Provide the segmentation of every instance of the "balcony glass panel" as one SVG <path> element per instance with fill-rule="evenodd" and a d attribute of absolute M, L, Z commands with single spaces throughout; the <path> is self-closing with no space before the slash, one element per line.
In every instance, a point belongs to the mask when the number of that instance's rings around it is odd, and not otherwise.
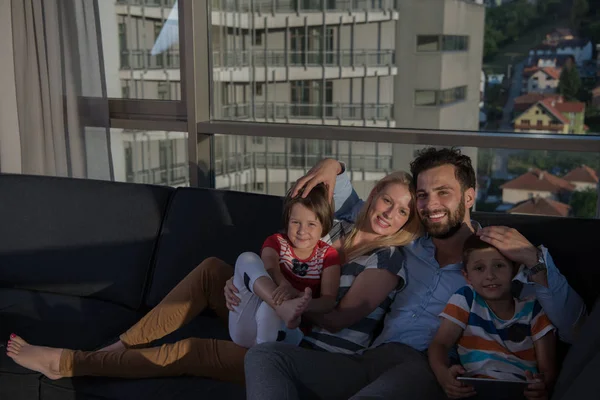
<path fill-rule="evenodd" d="M 181 100 L 181 85 L 178 12 L 176 0 L 118 0 L 115 2 L 101 1 L 101 22 L 105 67 L 109 97 L 116 98 L 174 100 Z"/>
<path fill-rule="evenodd" d="M 115 180 L 124 182 L 163 185 L 176 187 L 189 186 L 189 170 L 187 146 L 187 132 L 163 131 L 129 130 L 112 128 L 113 149 L 122 149 L 122 151 L 113 151 L 113 162 L 115 174 Z"/>
<path fill-rule="evenodd" d="M 212 0 L 212 4 L 213 10 L 233 12 L 244 12 L 242 13 L 254 12 L 258 13 L 263 12 L 293 13 L 298 12 L 321 12 L 324 10 L 332 12 L 339 11 L 365 11 L 384 10 L 393 6 L 397 0 Z"/>
<path fill-rule="evenodd" d="M 270 0 L 213 0 L 211 33 L 213 76 L 213 119 L 231 119 L 262 122 L 302 122 L 310 124 L 329 124 L 337 117 L 339 125 L 387 126 L 399 128 L 474 131 L 589 134 L 600 131 L 600 71 L 594 50 L 600 38 L 591 25 L 600 6 L 592 5 L 576 22 L 581 29 L 569 29 L 573 22 L 565 19 L 563 10 L 543 2 L 507 2 L 465 1 L 445 2 L 425 7 L 417 0 L 398 1 Z M 332 81 L 332 98 L 310 96 L 300 105 L 293 96 L 294 81 Z M 519 122 L 519 118 L 532 119 L 527 115 L 540 107 L 564 121 L 562 126 L 547 118 L 534 130 Z M 383 10 L 390 17 L 384 21 L 360 16 L 365 11 Z M 334 10 L 350 10 L 351 18 L 331 16 Z M 549 98 L 560 104 L 551 106 L 539 103 Z M 257 84 L 261 86 L 260 95 L 254 88 Z"/>
<path fill-rule="evenodd" d="M 345 162 L 354 186 L 361 199 L 366 197 L 376 181 L 392 171 L 409 169 L 409 163 L 423 146 L 385 143 L 355 142 L 308 139 L 215 135 L 215 171 L 217 188 L 277 195 L 284 195 L 291 185 L 322 158 L 334 158 Z M 595 218 L 597 195 L 595 182 L 585 182 L 586 171 L 600 169 L 600 154 L 559 151 L 515 150 L 463 147 L 461 151 L 471 157 L 478 181 L 476 210 L 483 211 Z"/>

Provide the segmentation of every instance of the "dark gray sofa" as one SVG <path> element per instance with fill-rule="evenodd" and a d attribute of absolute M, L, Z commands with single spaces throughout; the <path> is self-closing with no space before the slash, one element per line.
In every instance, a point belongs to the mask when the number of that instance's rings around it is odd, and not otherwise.
<path fill-rule="evenodd" d="M 4 342 L 13 331 L 35 344 L 93 350 L 115 341 L 118 335 L 134 323 L 194 267 L 209 256 L 218 256 L 231 264 L 242 251 L 258 251 L 265 237 L 280 229 L 281 197 L 204 189 L 163 187 L 84 180 L 16 175 L 0 175 L 0 339 Z M 53 381 L 19 367 L 1 351 L 0 356 L 0 399 L 22 400 L 105 399 L 244 399 L 244 389 L 233 384 L 192 377 L 133 380 L 86 377 Z M 475 213 L 474 218 L 484 225 L 501 224 L 516 227 L 533 242 L 548 246 L 558 265 L 569 281 L 591 306 L 599 294 L 600 268 L 594 268 L 588 261 L 596 259 L 597 244 L 596 233 L 600 228 L 600 221 Z M 228 339 L 227 332 L 215 317 L 206 312 L 180 331 L 161 340 L 167 342 L 187 337 L 211 337 Z"/>

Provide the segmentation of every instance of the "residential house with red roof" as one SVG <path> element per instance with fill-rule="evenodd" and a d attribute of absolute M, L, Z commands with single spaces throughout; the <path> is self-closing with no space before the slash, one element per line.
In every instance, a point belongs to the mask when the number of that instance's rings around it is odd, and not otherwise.
<path fill-rule="evenodd" d="M 535 197 L 548 198 L 558 201 L 568 202 L 571 193 L 577 189 L 575 185 L 561 178 L 542 170 L 536 168 L 532 168 L 526 173 L 500 186 L 502 190 L 502 199 L 503 203 L 516 204 Z"/>
<path fill-rule="evenodd" d="M 574 169 L 567 173 L 563 178 L 565 180 L 576 186 L 576 190 L 580 191 L 590 189 L 596 189 L 599 181 L 598 175 L 596 171 L 586 165 L 582 165 Z"/>
<path fill-rule="evenodd" d="M 512 208 L 506 211 L 511 214 L 543 215 L 548 216 L 566 217 L 571 215 L 571 206 L 548 198 L 534 197 L 517 204 Z"/>
<path fill-rule="evenodd" d="M 528 93 L 522 95 L 515 98 L 513 108 L 515 115 L 517 115 L 525 111 L 530 107 L 539 101 L 549 98 L 554 99 L 558 101 L 565 101 L 561 95 L 554 93 Z"/>
<path fill-rule="evenodd" d="M 563 101 L 562 97 L 548 97 L 533 104 L 520 114 L 513 120 L 515 132 L 546 133 L 584 134 L 587 128 L 584 123 L 585 113 L 585 103 L 581 102 L 567 102 Z"/>
<path fill-rule="evenodd" d="M 525 68 L 523 72 L 523 85 L 522 92 L 527 93 L 555 93 L 557 89 L 561 72 L 561 68 L 551 67 L 534 67 Z"/>

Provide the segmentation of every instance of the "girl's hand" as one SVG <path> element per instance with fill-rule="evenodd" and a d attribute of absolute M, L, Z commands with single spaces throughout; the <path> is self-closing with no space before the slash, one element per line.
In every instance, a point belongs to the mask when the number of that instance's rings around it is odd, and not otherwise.
<path fill-rule="evenodd" d="M 279 305 L 285 301 L 293 299 L 299 297 L 302 293 L 293 287 L 287 282 L 283 282 L 273 291 L 272 298 L 275 304 Z"/>
<path fill-rule="evenodd" d="M 529 400 L 548 400 L 548 392 L 547 387 L 542 374 L 533 374 L 529 371 L 526 371 L 526 377 L 528 381 L 537 381 L 534 383 L 529 384 L 527 388 L 524 393 L 525 397 Z"/>
<path fill-rule="evenodd" d="M 240 300 L 236 295 L 236 293 L 239 293 L 238 289 L 234 286 L 233 281 L 233 277 L 226 281 L 224 289 L 224 294 L 227 308 L 231 311 L 234 311 L 234 307 L 240 304 Z"/>
<path fill-rule="evenodd" d="M 477 395 L 473 387 L 455 379 L 466 372 L 461 365 L 454 365 L 447 369 L 447 374 L 437 379 L 440 385 L 441 385 L 444 391 L 450 399 L 455 399 L 471 397 Z"/>

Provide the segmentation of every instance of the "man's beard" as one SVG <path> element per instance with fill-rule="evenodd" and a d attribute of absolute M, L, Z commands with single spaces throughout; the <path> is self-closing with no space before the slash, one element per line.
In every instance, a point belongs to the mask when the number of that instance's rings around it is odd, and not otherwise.
<path fill-rule="evenodd" d="M 424 226 L 426 231 L 431 237 L 439 239 L 447 239 L 451 237 L 459 231 L 462 225 L 465 216 L 466 210 L 464 202 L 464 196 L 461 196 L 461 200 L 456 210 L 451 213 L 447 208 L 439 209 L 430 212 L 426 212 L 421 216 L 421 220 Z M 445 212 L 448 218 L 448 223 L 433 223 L 426 217 L 429 215 L 438 213 Z"/>

